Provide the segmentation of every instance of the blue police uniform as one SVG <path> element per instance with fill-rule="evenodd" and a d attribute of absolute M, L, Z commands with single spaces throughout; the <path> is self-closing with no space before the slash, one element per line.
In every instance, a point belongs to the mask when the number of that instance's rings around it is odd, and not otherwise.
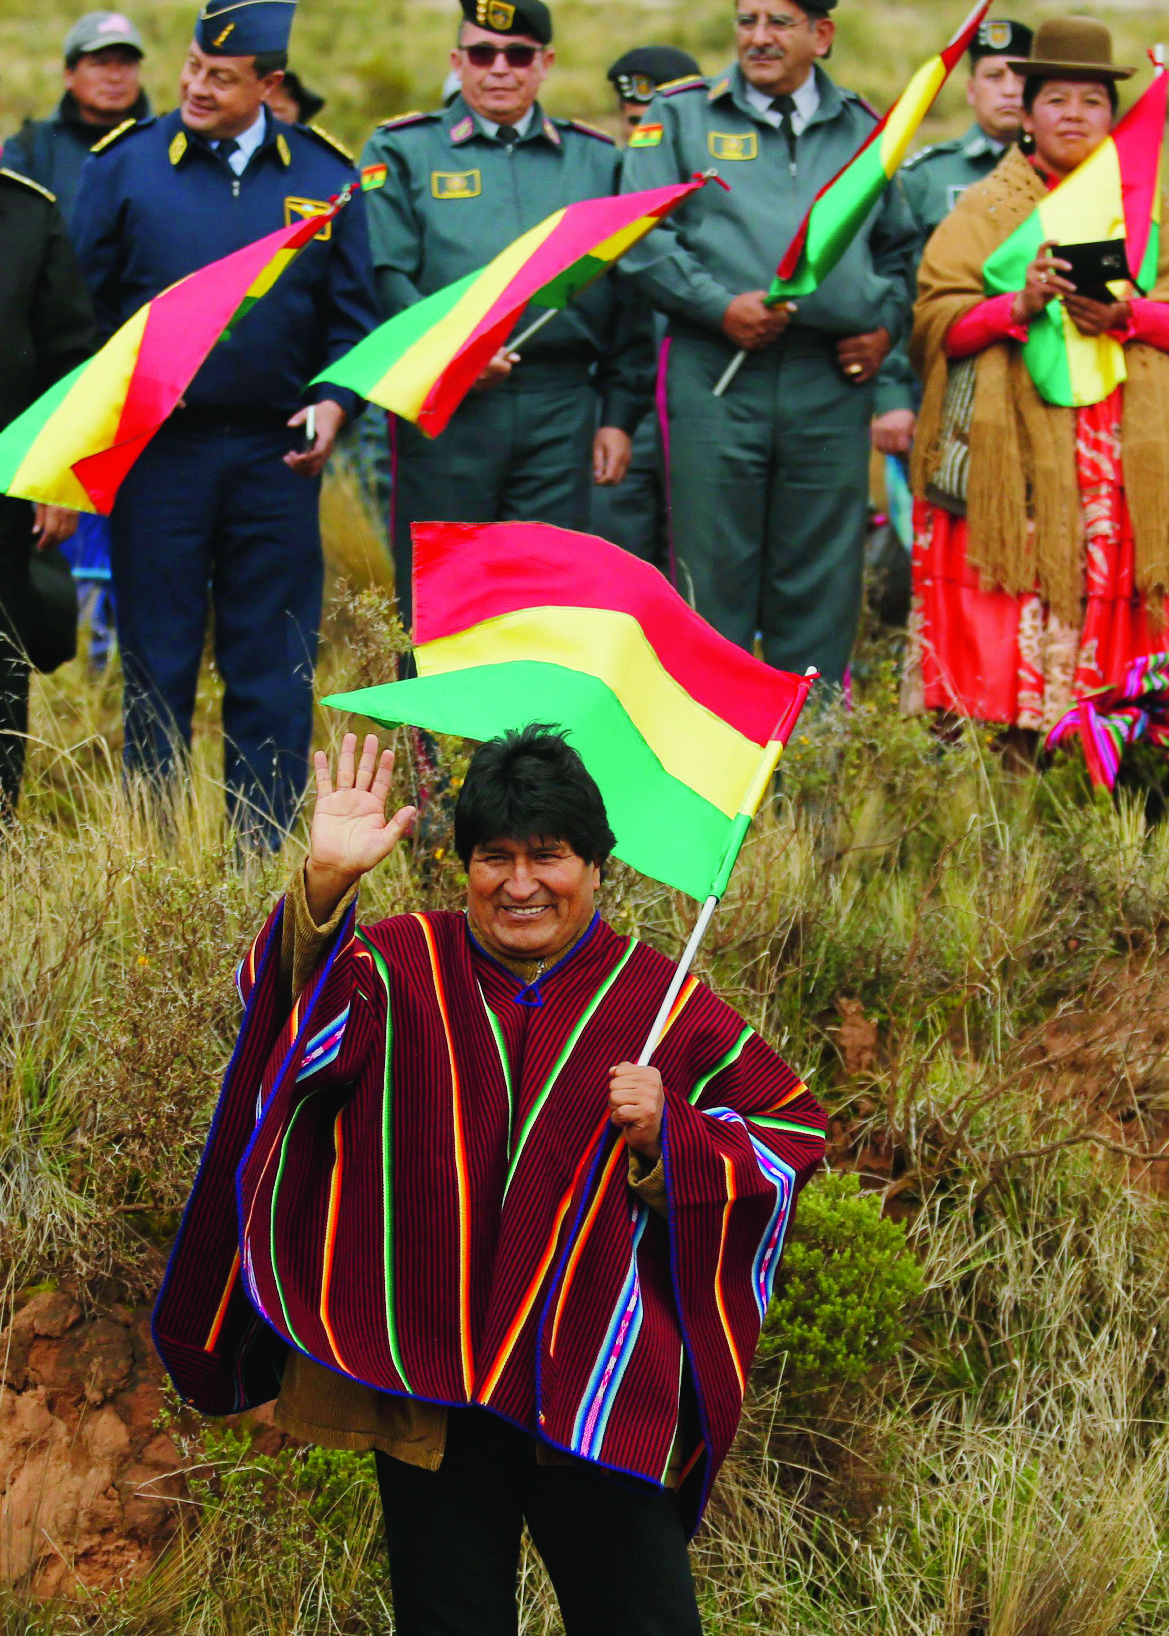
<path fill-rule="evenodd" d="M 186 392 L 186 404 L 160 430 L 124 482 L 112 515 L 114 582 L 125 676 L 126 760 L 129 769 L 163 776 L 172 765 L 177 739 L 188 744 L 209 603 L 214 607 L 215 653 L 224 682 L 225 778 L 236 813 L 273 845 L 292 820 L 306 777 L 323 577 L 318 515 L 319 481 L 295 474 L 282 461 L 299 436 L 285 422 L 304 402 L 304 384 L 363 337 L 376 322 L 363 199 L 359 192 L 212 352 Z M 73 226 L 75 244 L 94 299 L 103 338 L 175 280 L 324 205 L 357 177 L 347 157 L 325 135 L 277 121 L 265 108 L 263 138 L 239 176 L 216 145 L 183 126 L 178 111 L 111 134 L 88 159 Z M 332 387 L 320 391 L 353 415 L 361 404 L 355 395 Z M 252 43 L 243 29 L 231 42 L 239 53 L 274 48 Z"/>

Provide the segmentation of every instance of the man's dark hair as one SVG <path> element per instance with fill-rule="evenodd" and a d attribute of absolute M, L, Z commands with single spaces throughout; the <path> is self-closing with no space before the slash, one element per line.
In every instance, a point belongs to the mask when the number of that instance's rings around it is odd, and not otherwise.
<path fill-rule="evenodd" d="M 1025 79 L 1022 97 L 1022 104 L 1025 111 L 1031 113 L 1037 96 L 1044 84 L 1054 77 L 1065 77 L 1069 79 L 1091 80 L 1090 74 L 1076 75 L 1070 73 L 1065 76 L 1045 75 L 1031 75 Z M 1091 82 L 1101 84 L 1107 91 L 1113 115 L 1119 111 L 1119 97 L 1116 85 L 1111 79 Z"/>
<path fill-rule="evenodd" d="M 554 726 L 535 723 L 483 743 L 473 755 L 456 806 L 454 820 L 455 850 L 466 868 L 475 847 L 496 839 L 566 841 L 578 856 L 599 866 L 606 861 L 615 843 L 600 790 L 578 754 Z"/>
<path fill-rule="evenodd" d="M 287 67 L 289 58 L 286 50 L 263 52 L 256 54 L 254 60 L 254 70 L 257 78 L 263 78 L 276 71 L 284 71 Z"/>

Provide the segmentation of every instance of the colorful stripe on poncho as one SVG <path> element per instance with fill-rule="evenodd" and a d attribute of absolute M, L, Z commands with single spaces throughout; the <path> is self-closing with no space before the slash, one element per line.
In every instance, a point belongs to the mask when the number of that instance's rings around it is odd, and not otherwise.
<path fill-rule="evenodd" d="M 1169 653 L 1142 656 L 1130 663 L 1123 682 L 1116 688 L 1102 689 L 1077 702 L 1050 731 L 1045 742 L 1048 751 L 1077 742 L 1081 745 L 1093 786 L 1113 789 L 1125 749 L 1143 740 L 1160 747 L 1169 746 Z"/>
<path fill-rule="evenodd" d="M 124 323 L 95 356 L 64 377 L 0 433 L 0 492 L 13 496 L 108 515 L 120 485 L 136 459 L 177 404 L 212 348 L 268 291 L 305 246 L 321 231 L 344 201 L 344 197 L 326 212 L 298 221 L 192 273 L 154 298 Z"/>
<path fill-rule="evenodd" d="M 955 65 L 961 60 L 992 0 L 980 0 L 941 52 L 917 70 L 906 89 L 851 160 L 820 191 L 781 260 L 767 298 L 771 305 L 813 293 L 834 268 L 862 227 L 881 194 L 901 164 L 913 138 Z"/>
<path fill-rule="evenodd" d="M 1169 77 L 1160 65 L 1151 85 L 1106 140 L 1080 166 L 1053 189 L 984 264 L 985 289 L 990 296 L 1023 289 L 1027 268 L 1045 241 L 1072 244 L 1116 238 L 1125 240 L 1128 265 L 1135 286 L 1147 294 L 1156 282 L 1160 244 L 1162 152 Z M 1126 377 L 1124 347 L 1110 336 L 1086 337 L 1077 329 L 1058 298 L 1030 323 L 1021 354 L 1037 391 L 1048 403 L 1073 408 L 1103 401 Z"/>
<path fill-rule="evenodd" d="M 663 956 L 597 920 L 572 952 L 539 980 L 539 1003 L 516 1004 L 521 982 L 474 945 L 461 914 L 404 915 L 356 930 L 351 912 L 289 1017 L 280 1009 L 278 975 L 283 909 L 276 909 L 245 960 L 240 978 L 246 1015 L 154 1317 L 156 1344 L 182 1396 L 206 1413 L 232 1413 L 273 1396 L 285 1346 L 374 1389 L 448 1405 L 482 1405 L 560 1450 L 663 1487 L 675 1453 L 689 1469 L 679 1492 L 695 1525 L 739 1421 L 744 1387 L 798 1192 L 823 1154 L 824 1114 L 796 1076 L 727 1005 L 690 978 L 653 1059 L 665 1082 L 664 1157 L 669 1219 L 654 1214 L 628 1186 L 627 1149 L 608 1120 L 608 1070 L 644 1039 L 675 967 Z"/>
<path fill-rule="evenodd" d="M 722 893 L 746 831 L 814 680 L 775 670 L 719 635 L 687 605 L 655 568 L 601 539 L 539 523 L 477 525 L 427 523 L 414 526 L 415 655 L 420 678 L 330 697 L 323 702 L 388 726 L 403 722 L 480 741 L 538 719 L 565 729 L 601 789 L 617 840 L 615 853 L 637 870 L 700 898 Z"/>
<path fill-rule="evenodd" d="M 497 255 L 487 266 L 418 301 L 388 320 L 315 379 L 339 385 L 415 423 L 427 436 L 437 436 L 514 327 L 527 304 L 558 311 L 611 266 L 709 178 L 698 176 L 688 183 L 628 195 L 579 201 L 557 210 Z"/>

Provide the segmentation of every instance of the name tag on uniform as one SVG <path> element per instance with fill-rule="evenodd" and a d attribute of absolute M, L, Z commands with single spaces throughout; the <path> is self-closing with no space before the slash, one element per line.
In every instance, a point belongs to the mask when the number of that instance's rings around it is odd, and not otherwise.
<path fill-rule="evenodd" d="M 431 171 L 431 189 L 433 197 L 440 200 L 453 200 L 473 198 L 481 194 L 481 172 L 477 169 L 451 173 L 438 171 Z"/>
<path fill-rule="evenodd" d="M 711 130 L 708 134 L 708 149 L 712 157 L 723 160 L 734 161 L 754 160 L 758 154 L 758 140 L 756 132 L 740 133 L 725 133 Z"/>
<path fill-rule="evenodd" d="M 291 226 L 297 218 L 304 219 L 327 213 L 330 208 L 329 202 L 314 199 L 286 196 L 284 200 L 284 226 Z M 323 228 L 314 235 L 314 240 L 327 241 L 331 238 L 332 221 L 325 223 Z"/>

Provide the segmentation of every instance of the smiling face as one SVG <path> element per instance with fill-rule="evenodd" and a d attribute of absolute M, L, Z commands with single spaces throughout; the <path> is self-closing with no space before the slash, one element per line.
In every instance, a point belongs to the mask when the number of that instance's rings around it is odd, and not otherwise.
<path fill-rule="evenodd" d="M 254 56 L 230 57 L 207 54 L 192 40 L 180 77 L 180 116 L 185 127 L 213 141 L 236 137 L 254 123 L 263 102 L 283 81 L 283 72 L 275 71 L 262 77 L 256 74 Z"/>
<path fill-rule="evenodd" d="M 980 58 L 974 66 L 967 88 L 967 100 L 982 131 L 996 142 L 1009 143 L 1015 140 L 1020 128 L 1024 79 L 1010 68 L 1005 57 L 991 54 Z"/>
<path fill-rule="evenodd" d="M 550 958 L 567 949 L 585 932 L 594 912 L 594 896 L 600 885 L 600 867 L 580 857 L 565 840 L 529 838 L 526 842 L 502 837 L 474 846 L 468 865 L 467 912 L 475 935 L 490 953 L 505 960 L 537 960 Z"/>
<path fill-rule="evenodd" d="M 1114 118 L 1108 88 L 1103 82 L 1050 79 L 1040 86 L 1030 110 L 1023 113 L 1023 129 L 1034 137 L 1036 156 L 1047 169 L 1059 177 L 1066 176 L 1094 151 L 1110 132 Z"/>
<path fill-rule="evenodd" d="M 458 47 L 451 52 L 451 67 L 460 77 L 463 97 L 473 111 L 495 124 L 516 125 L 535 102 L 542 84 L 555 59 L 554 49 L 544 47 L 534 37 L 497 34 L 465 21 L 460 28 Z M 475 47 L 475 57 L 491 58 L 483 63 L 475 62 L 469 53 Z M 514 60 L 531 55 L 528 62 Z"/>
<path fill-rule="evenodd" d="M 95 51 L 83 53 L 71 67 L 67 67 L 64 74 L 65 86 L 75 99 L 82 121 L 89 124 L 108 126 L 119 123 L 134 106 L 140 94 L 140 54 L 128 45 L 111 45 Z"/>
<path fill-rule="evenodd" d="M 739 5 L 736 10 L 736 48 L 741 69 L 748 83 L 771 96 L 793 94 L 807 81 L 816 59 L 828 56 L 834 37 L 834 24 L 829 18 L 807 13 L 792 0 L 761 0 L 757 3 Z"/>

